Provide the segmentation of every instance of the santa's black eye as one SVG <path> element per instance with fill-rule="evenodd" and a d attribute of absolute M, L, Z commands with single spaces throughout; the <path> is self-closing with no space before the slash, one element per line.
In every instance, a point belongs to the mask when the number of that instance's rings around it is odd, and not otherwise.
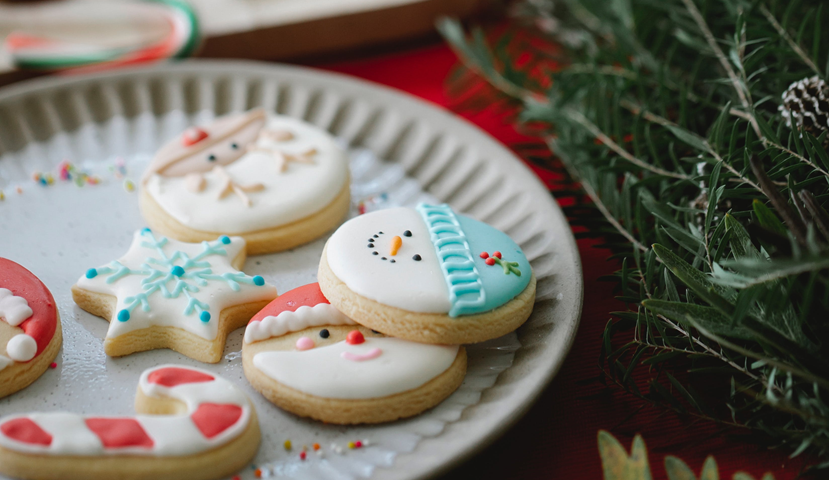
<path fill-rule="evenodd" d="M 422 257 L 418 254 L 416 254 L 412 257 L 414 261 L 421 261 Z"/>
<path fill-rule="evenodd" d="M 217 157 L 213 154 L 211 154 L 207 157 L 208 161 L 212 162 L 216 161 Z"/>
<path fill-rule="evenodd" d="M 410 237 L 412 236 L 412 232 L 409 230 L 405 230 L 403 234 L 405 237 Z"/>
<path fill-rule="evenodd" d="M 320 337 L 326 339 L 324 338 L 329 338 L 330 334 L 328 330 L 326 329 L 322 329 L 319 333 Z"/>
<path fill-rule="evenodd" d="M 234 142 L 235 143 L 231 143 L 231 148 L 235 150 L 239 148 L 239 145 L 238 144 Z"/>

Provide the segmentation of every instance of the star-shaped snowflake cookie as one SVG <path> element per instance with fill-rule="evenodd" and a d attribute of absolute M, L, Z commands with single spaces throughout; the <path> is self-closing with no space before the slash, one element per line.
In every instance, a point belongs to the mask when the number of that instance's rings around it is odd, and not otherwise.
<path fill-rule="evenodd" d="M 275 287 L 266 284 L 261 276 L 249 276 L 239 270 L 246 259 L 245 240 L 240 237 L 222 236 L 212 242 L 186 243 L 158 236 L 146 228 L 135 233 L 131 247 L 124 256 L 103 266 L 87 270 L 72 289 L 74 301 L 84 310 L 109 320 L 110 324 L 104 343 L 106 353 L 111 356 L 120 356 L 151 349 L 168 348 L 200 361 L 214 363 L 220 361 L 227 334 L 231 331 L 244 326 L 251 317 L 277 295 Z"/>

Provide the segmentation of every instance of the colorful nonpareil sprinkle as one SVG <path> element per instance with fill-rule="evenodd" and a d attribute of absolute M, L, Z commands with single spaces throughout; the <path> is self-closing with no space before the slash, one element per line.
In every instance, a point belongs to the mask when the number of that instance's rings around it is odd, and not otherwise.
<path fill-rule="evenodd" d="M 299 455 L 300 459 L 304 461 L 305 460 L 307 455 L 305 451 L 301 451 Z"/>
<path fill-rule="evenodd" d="M 286 440 L 283 445 L 286 451 L 287 450 L 291 450 L 292 446 L 292 444 L 290 440 Z"/>
<path fill-rule="evenodd" d="M 50 365 L 50 368 L 55 369 L 57 367 L 57 363 L 56 362 L 52 362 Z"/>
<path fill-rule="evenodd" d="M 320 450 L 320 448 L 321 448 L 319 443 L 314 443 L 312 447 L 316 451 Z"/>
<path fill-rule="evenodd" d="M 133 192 L 135 189 L 135 185 L 131 180 L 127 179 L 125 179 L 123 183 L 123 186 L 126 192 Z"/>
<path fill-rule="evenodd" d="M 6 200 L 5 199 L 5 195 L 3 191 L 1 189 L 0 192 L 0 201 Z"/>
<path fill-rule="evenodd" d="M 17 186 L 16 189 L 16 193 L 18 194 L 22 194 L 23 192 L 23 188 L 21 186 Z"/>
<path fill-rule="evenodd" d="M 262 470 L 258 468 L 254 470 L 254 476 L 257 478 L 261 478 L 262 476 Z"/>

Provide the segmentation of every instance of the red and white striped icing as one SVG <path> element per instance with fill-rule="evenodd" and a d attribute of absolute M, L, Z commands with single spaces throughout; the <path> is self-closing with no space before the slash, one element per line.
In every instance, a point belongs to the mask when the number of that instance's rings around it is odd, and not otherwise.
<path fill-rule="evenodd" d="M 124 417 L 80 415 L 69 413 L 34 413 L 0 418 L 0 447 L 23 453 L 54 455 L 85 456 L 128 455 L 170 457 L 197 454 L 225 444 L 242 434 L 251 420 L 252 411 L 248 399 L 236 386 L 224 379 L 204 370 L 183 366 L 164 365 L 143 371 L 138 388 L 148 397 L 175 399 L 185 404 L 186 412 L 175 415 L 140 415 Z"/>
<path fill-rule="evenodd" d="M 332 306 L 319 289 L 319 283 L 313 283 L 292 290 L 275 299 L 250 320 L 245 332 L 245 343 L 252 343 L 313 327 L 339 325 L 357 325 L 354 321 Z"/>

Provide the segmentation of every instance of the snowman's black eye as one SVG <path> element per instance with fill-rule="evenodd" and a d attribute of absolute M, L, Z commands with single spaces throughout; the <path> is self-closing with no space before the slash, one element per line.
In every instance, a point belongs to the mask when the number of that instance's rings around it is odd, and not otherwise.
<path fill-rule="evenodd" d="M 319 333 L 320 337 L 326 339 L 324 338 L 329 338 L 330 334 L 328 330 L 329 329 L 322 329 Z"/>
<path fill-rule="evenodd" d="M 412 257 L 414 261 L 421 261 L 422 259 L 421 255 L 417 254 L 416 254 Z"/>
<path fill-rule="evenodd" d="M 238 144 L 234 142 L 235 143 L 231 143 L 231 148 L 235 150 L 239 148 L 239 145 Z"/>
<path fill-rule="evenodd" d="M 410 237 L 412 236 L 412 232 L 409 230 L 405 230 L 403 234 L 405 237 Z"/>
<path fill-rule="evenodd" d="M 217 158 L 214 154 L 210 154 L 207 158 L 209 162 L 215 162 Z"/>

